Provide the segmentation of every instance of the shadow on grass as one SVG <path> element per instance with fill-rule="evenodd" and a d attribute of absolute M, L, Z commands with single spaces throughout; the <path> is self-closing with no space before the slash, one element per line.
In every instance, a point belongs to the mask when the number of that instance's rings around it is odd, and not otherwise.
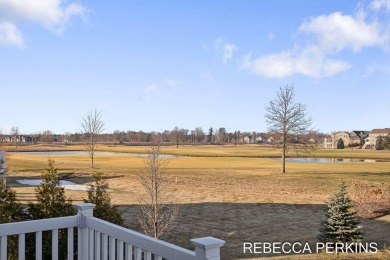
<path fill-rule="evenodd" d="M 192 250 L 195 250 L 189 240 L 193 238 L 211 236 L 225 240 L 225 244 L 221 251 L 222 259 L 253 258 L 269 256 L 280 256 L 280 254 L 253 254 L 243 252 L 243 242 L 250 242 L 299 242 L 303 244 L 307 242 L 314 252 L 317 239 L 318 231 L 325 216 L 326 205 L 311 204 L 238 203 L 196 203 L 181 205 L 181 212 L 175 227 L 168 235 L 161 239 Z M 379 248 L 383 248 L 383 244 L 390 245 L 390 222 L 367 219 L 361 219 L 364 233 L 364 242 L 376 242 Z M 129 228 L 140 232 L 138 224 L 139 210 L 138 205 L 122 205 L 118 207 L 125 221 L 125 225 Z"/>

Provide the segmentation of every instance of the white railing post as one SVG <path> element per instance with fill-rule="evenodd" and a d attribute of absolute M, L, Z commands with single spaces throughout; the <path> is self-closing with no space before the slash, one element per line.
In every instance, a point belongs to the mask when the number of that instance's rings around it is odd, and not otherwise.
<path fill-rule="evenodd" d="M 196 253 L 195 259 L 198 260 L 220 260 L 220 249 L 225 243 L 225 241 L 223 240 L 211 237 L 205 237 L 203 238 L 191 239 L 190 241 L 192 242 L 195 247 L 195 255 Z"/>
<path fill-rule="evenodd" d="M 89 259 L 89 247 L 94 245 L 93 244 L 93 243 L 89 241 L 89 231 L 86 225 L 85 224 L 85 217 L 92 217 L 93 215 L 93 209 L 95 208 L 95 204 L 90 203 L 87 203 L 83 204 L 77 205 L 78 211 L 77 216 L 78 214 L 78 259 L 81 260 L 85 260 Z"/>

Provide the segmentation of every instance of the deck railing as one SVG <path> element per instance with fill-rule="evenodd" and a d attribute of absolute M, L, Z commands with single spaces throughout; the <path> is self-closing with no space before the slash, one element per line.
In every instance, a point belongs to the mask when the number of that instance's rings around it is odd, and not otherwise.
<path fill-rule="evenodd" d="M 51 248 L 52 252 L 51 257 L 54 260 L 58 259 L 58 242 L 60 229 L 67 229 L 67 248 L 66 259 L 73 260 L 75 254 L 74 241 L 74 229 L 77 228 L 77 256 L 79 260 L 107 260 L 105 259 L 131 260 L 220 260 L 220 248 L 224 245 L 225 241 L 211 237 L 191 239 L 196 251 L 189 250 L 142 234 L 93 217 L 93 212 L 94 204 L 87 203 L 78 205 L 78 214 L 74 216 L 30 221 L 0 224 L 0 260 L 7 260 L 7 247 L 8 237 L 14 235 L 18 235 L 18 260 L 25 260 L 25 238 L 27 233 L 35 233 L 35 254 L 37 260 L 42 260 L 42 235 L 44 231 L 51 231 L 51 237 L 52 243 Z"/>

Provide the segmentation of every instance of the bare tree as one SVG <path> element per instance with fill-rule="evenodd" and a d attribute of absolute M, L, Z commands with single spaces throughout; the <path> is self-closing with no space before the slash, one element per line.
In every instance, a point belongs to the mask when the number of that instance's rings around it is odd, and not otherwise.
<path fill-rule="evenodd" d="M 204 141 L 204 133 L 201 127 L 196 127 L 194 133 L 195 137 L 195 141 L 198 143 L 200 143 Z"/>
<path fill-rule="evenodd" d="M 17 152 L 18 144 L 20 135 L 19 130 L 19 128 L 17 127 L 12 127 L 11 130 L 11 134 L 15 144 L 15 152 Z"/>
<path fill-rule="evenodd" d="M 311 117 L 307 117 L 306 110 L 306 105 L 298 103 L 295 103 L 294 85 L 289 86 L 287 85 L 280 88 L 275 99 L 270 101 L 266 108 L 267 112 L 266 116 L 266 121 L 269 127 L 269 131 L 275 133 L 280 134 L 282 147 L 282 164 L 281 173 L 285 173 L 285 157 L 288 143 L 292 140 L 291 137 L 295 137 L 303 135 L 307 132 L 312 123 Z"/>
<path fill-rule="evenodd" d="M 50 130 L 46 130 L 42 132 L 41 137 L 41 141 L 44 142 L 51 144 L 54 138 L 53 139 L 53 134 Z"/>
<path fill-rule="evenodd" d="M 102 119 L 101 113 L 95 110 L 94 112 L 89 112 L 86 117 L 83 117 L 81 121 L 81 125 L 82 127 L 81 131 L 83 135 L 83 138 L 84 144 L 88 152 L 91 159 L 91 166 L 93 169 L 94 165 L 94 156 L 97 143 L 97 139 L 99 135 L 103 132 L 104 128 L 104 123 Z"/>
<path fill-rule="evenodd" d="M 36 132 L 38 133 L 35 133 L 31 135 L 33 143 L 36 144 L 41 141 L 42 135 L 42 133 L 40 132 Z"/>
<path fill-rule="evenodd" d="M 178 215 L 179 211 L 179 206 L 176 202 L 176 197 L 173 191 L 169 190 L 167 179 L 165 175 L 165 169 L 168 163 L 167 159 L 160 156 L 160 145 L 150 147 L 148 152 L 149 154 L 145 161 L 145 168 L 138 176 L 138 178 L 145 190 L 146 194 L 141 200 L 141 215 L 139 219 L 140 228 L 142 229 L 144 233 L 155 238 L 159 238 L 173 227 L 174 222 Z"/>
<path fill-rule="evenodd" d="M 121 144 L 125 142 L 126 140 L 126 132 L 117 130 L 116 129 L 113 133 L 115 141 L 116 144 L 117 142 Z"/>
<path fill-rule="evenodd" d="M 171 132 L 171 136 L 172 140 L 176 145 L 178 149 L 178 147 L 180 142 L 183 141 L 185 135 L 185 131 L 184 129 L 180 129 L 176 126 Z"/>
<path fill-rule="evenodd" d="M 63 142 L 67 143 L 71 141 L 71 139 L 72 133 L 69 132 L 65 132 L 63 136 Z"/>

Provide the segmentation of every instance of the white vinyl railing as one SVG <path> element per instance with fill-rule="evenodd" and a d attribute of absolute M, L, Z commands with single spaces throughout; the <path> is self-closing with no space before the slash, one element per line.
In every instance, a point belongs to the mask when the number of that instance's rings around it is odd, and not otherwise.
<path fill-rule="evenodd" d="M 192 239 L 191 241 L 195 247 L 195 251 L 188 250 L 180 247 L 145 235 L 93 217 L 93 212 L 94 204 L 87 203 L 78 205 L 78 214 L 74 216 L 30 221 L 0 224 L 0 260 L 7 260 L 7 248 L 8 236 L 18 235 L 18 260 L 25 260 L 25 235 L 29 233 L 35 233 L 35 254 L 37 260 L 42 260 L 42 232 L 50 230 L 52 234 L 51 257 L 54 260 L 58 259 L 58 249 L 59 229 L 67 229 L 67 248 L 66 259 L 73 260 L 74 254 L 74 228 L 77 227 L 77 252 L 78 260 L 105 260 L 109 259 L 128 260 L 220 260 L 220 248 L 226 243 L 222 240 L 211 237 Z M 63 259 L 64 255 L 59 258 Z"/>

